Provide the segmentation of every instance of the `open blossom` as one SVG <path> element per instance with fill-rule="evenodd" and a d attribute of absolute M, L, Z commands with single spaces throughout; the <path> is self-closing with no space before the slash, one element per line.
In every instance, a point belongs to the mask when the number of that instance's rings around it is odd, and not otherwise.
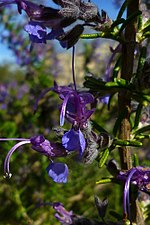
<path fill-rule="evenodd" d="M 68 168 L 66 164 L 58 162 L 53 162 L 53 159 L 60 157 L 65 157 L 67 154 L 67 152 L 63 146 L 59 143 L 53 143 L 44 138 L 44 136 L 42 135 L 38 135 L 36 136 L 29 138 L 31 139 L 15 138 L 0 138 L 0 141 L 10 141 L 8 140 L 20 141 L 12 147 L 8 153 L 5 159 L 4 164 L 4 173 L 6 178 L 10 178 L 12 175 L 10 172 L 10 160 L 12 155 L 19 147 L 27 144 L 31 144 L 31 148 L 36 151 L 44 155 L 50 159 L 51 161 L 49 165 L 46 170 L 47 170 L 48 174 L 55 182 L 60 183 L 62 182 L 65 183 L 67 182 L 68 172 Z"/>
<path fill-rule="evenodd" d="M 82 130 L 87 124 L 87 122 L 90 116 L 91 116 L 95 109 L 87 109 L 87 104 L 90 104 L 94 102 L 94 98 L 91 93 L 85 92 L 79 92 L 68 86 L 59 86 L 55 83 L 53 90 L 55 92 L 56 92 L 63 101 L 60 111 L 60 125 L 63 126 L 64 124 L 65 118 L 72 124 L 72 128 L 67 132 L 66 132 L 62 138 L 62 145 L 69 151 L 73 151 L 75 150 L 79 152 L 81 157 L 86 147 L 86 143 L 83 133 L 82 135 Z"/>
<path fill-rule="evenodd" d="M 55 87 L 49 88 L 42 93 L 37 100 L 34 108 L 36 109 L 37 107 L 38 102 L 47 92 L 52 91 L 53 91 L 58 94 L 60 98 L 63 102 L 61 105 L 60 110 L 60 126 L 64 126 L 65 118 L 70 124 L 71 122 L 72 128 L 67 132 L 66 132 L 62 138 L 62 144 L 66 150 L 71 151 L 75 151 L 79 152 L 80 155 L 82 155 L 86 146 L 86 141 L 82 132 L 82 128 L 83 130 L 86 125 L 87 127 L 88 120 L 95 110 L 96 109 L 88 109 L 87 105 L 89 105 L 94 102 L 94 98 L 92 94 L 85 91 L 79 91 L 75 90 L 72 86 L 58 86 L 56 82 L 55 81 L 54 86 Z"/>

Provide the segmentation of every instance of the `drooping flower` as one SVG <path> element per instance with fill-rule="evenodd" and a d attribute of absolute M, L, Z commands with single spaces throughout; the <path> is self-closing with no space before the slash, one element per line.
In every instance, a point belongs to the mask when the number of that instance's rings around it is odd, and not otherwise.
<path fill-rule="evenodd" d="M 67 181 L 68 171 L 67 165 L 62 163 L 57 163 L 53 162 L 52 159 L 60 157 L 65 157 L 67 154 L 67 152 L 63 146 L 59 143 L 53 143 L 44 138 L 44 136 L 42 135 L 38 135 L 36 136 L 29 138 L 31 139 L 17 138 L 0 138 L 0 141 L 20 141 L 12 147 L 6 156 L 4 163 L 4 177 L 9 178 L 12 176 L 12 175 L 10 171 L 10 160 L 12 155 L 19 147 L 27 144 L 31 144 L 32 149 L 46 156 L 47 157 L 52 161 L 49 166 L 48 167 L 47 171 L 49 176 L 56 182 L 65 182 Z"/>
<path fill-rule="evenodd" d="M 133 168 L 125 172 L 120 171 L 119 175 L 116 177 L 120 180 L 125 181 L 124 194 L 124 215 L 126 219 L 128 214 L 129 215 L 130 223 L 132 224 L 131 214 L 130 205 L 130 186 L 131 184 L 135 185 L 138 189 L 139 190 L 150 194 L 150 168 L 144 168 L 140 166 Z"/>

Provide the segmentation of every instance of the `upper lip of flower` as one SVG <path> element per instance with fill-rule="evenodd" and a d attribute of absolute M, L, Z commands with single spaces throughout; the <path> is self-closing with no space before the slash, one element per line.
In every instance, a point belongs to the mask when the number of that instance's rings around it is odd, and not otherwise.
<path fill-rule="evenodd" d="M 92 103 L 94 100 L 94 96 L 93 98 L 92 94 L 85 92 L 78 92 L 70 87 L 66 86 L 58 86 L 56 82 L 54 85 L 53 91 L 59 94 L 60 97 L 63 101 L 61 108 L 60 119 L 60 124 L 62 127 L 64 123 L 64 119 L 66 116 L 66 118 L 69 122 L 73 124 L 75 123 L 82 127 L 83 123 L 84 124 L 94 111 L 96 109 L 87 110 L 86 105 Z"/>

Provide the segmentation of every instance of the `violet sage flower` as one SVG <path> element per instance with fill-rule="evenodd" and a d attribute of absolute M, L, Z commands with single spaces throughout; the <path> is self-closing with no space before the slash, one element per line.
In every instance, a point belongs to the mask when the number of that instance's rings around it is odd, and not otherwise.
<path fill-rule="evenodd" d="M 92 109 L 88 110 L 87 108 L 87 104 L 90 104 L 94 102 L 94 98 L 92 94 L 87 92 L 82 91 L 82 92 L 74 90 L 72 87 L 68 86 L 58 86 L 56 82 L 54 83 L 54 87 L 52 90 L 58 94 L 61 100 L 63 100 L 63 102 L 61 106 L 60 119 L 60 126 L 63 126 L 65 118 L 66 118 L 68 122 L 69 122 L 74 126 L 82 128 L 86 123 L 89 118 L 95 110 L 96 109 Z"/>
<path fill-rule="evenodd" d="M 53 143 L 44 138 L 44 136 L 42 135 L 38 135 L 36 136 L 29 138 L 31 139 L 17 138 L 0 138 L 0 141 L 20 141 L 11 148 L 6 156 L 4 163 L 4 177 L 7 178 L 11 178 L 12 175 L 10 171 L 10 160 L 13 153 L 20 147 L 27 144 L 31 144 L 31 148 L 36 151 L 44 155 L 50 159 L 52 161 L 51 162 L 47 168 L 48 175 L 53 179 L 53 181 L 60 183 L 62 182 L 66 183 L 67 182 L 68 172 L 68 168 L 66 164 L 58 162 L 53 162 L 52 159 L 59 157 L 63 157 L 67 155 L 67 152 L 63 146 L 59 143 Z"/>
<path fill-rule="evenodd" d="M 130 186 L 131 184 L 135 185 L 138 189 L 139 190 L 150 194 L 150 168 L 144 168 L 140 166 L 132 168 L 126 172 L 124 172 L 120 171 L 119 175 L 116 177 L 120 180 L 125 181 L 124 194 L 124 204 L 123 202 L 124 210 L 124 215 L 126 219 L 128 214 L 129 215 L 130 223 L 132 224 L 131 216 L 130 205 Z"/>
<path fill-rule="evenodd" d="M 25 30 L 29 33 L 30 40 L 33 42 L 38 43 L 46 43 L 47 40 L 57 39 L 57 37 L 62 35 L 64 34 L 63 27 L 69 26 L 75 20 L 66 21 L 66 19 L 61 16 L 58 12 L 59 12 L 59 10 L 51 8 L 52 7 L 46 7 L 42 5 L 38 5 L 29 1 L 23 0 L 0 0 L 0 7 L 11 4 L 16 4 L 18 8 L 18 12 L 21 14 L 23 9 L 24 10 L 30 19 L 30 22 L 25 26 Z M 51 28 L 51 32 L 47 31 L 46 27 Z M 60 40 L 60 44 L 64 47 L 67 47 L 61 42 Z"/>
<path fill-rule="evenodd" d="M 94 102 L 94 98 L 92 94 L 85 91 L 80 91 L 74 90 L 72 86 L 58 86 L 56 82 L 55 81 L 54 86 L 54 87 L 46 89 L 39 97 L 36 102 L 34 108 L 36 110 L 38 103 L 38 102 L 47 92 L 52 91 L 53 91 L 58 94 L 60 98 L 63 102 L 60 108 L 60 126 L 64 126 L 65 119 L 70 123 L 72 124 L 72 128 L 67 132 L 66 132 L 62 138 L 62 144 L 64 148 L 68 151 L 78 151 L 81 157 L 82 153 L 83 154 L 84 150 L 86 147 L 86 141 L 82 132 L 82 130 L 87 124 L 90 117 L 95 110 L 96 109 L 88 109 L 87 105 L 92 103 Z"/>
<path fill-rule="evenodd" d="M 58 86 L 56 82 L 53 89 L 54 93 L 55 91 L 63 101 L 60 111 L 60 126 L 64 125 L 65 118 L 72 124 L 72 128 L 67 132 L 66 132 L 62 138 L 62 145 L 69 151 L 75 151 L 75 150 L 79 152 L 80 156 L 82 155 L 86 147 L 86 143 L 82 130 L 86 125 L 89 118 L 91 116 L 95 109 L 92 109 L 88 110 L 87 108 L 87 104 L 90 104 L 94 102 L 94 98 L 91 93 L 85 92 L 79 92 L 71 87 L 67 86 Z"/>
<path fill-rule="evenodd" d="M 56 211 L 55 216 L 58 221 L 63 225 L 104 225 L 104 222 L 100 222 L 99 220 L 94 219 L 90 219 L 86 218 L 83 216 L 78 215 L 74 213 L 72 212 L 74 211 L 67 211 L 63 205 L 63 204 L 59 202 L 55 202 L 53 203 L 47 203 L 52 206 L 53 206 L 54 210 Z M 114 225 L 114 223 L 111 223 L 111 225 Z"/>
<path fill-rule="evenodd" d="M 51 7 L 47 7 L 43 5 L 39 5 L 29 1 L 25 0 L 0 0 L 0 7 L 11 4 L 16 4 L 18 8 L 18 12 L 21 14 L 23 9 L 26 13 L 28 17 L 29 17 L 31 21 L 38 22 L 49 29 L 50 28 L 53 30 L 45 36 L 44 34 L 44 39 L 47 38 L 47 40 L 57 39 L 60 43 L 61 46 L 68 49 L 76 44 L 84 30 L 84 26 L 93 27 L 91 29 L 100 30 L 102 25 L 107 24 L 105 25 L 111 24 L 111 21 L 107 15 L 103 10 L 101 16 L 99 12 L 97 6 L 90 1 L 87 2 L 79 0 L 52 0 L 58 5 L 60 5 L 61 9 L 55 9 Z M 30 25 L 27 25 L 26 29 L 29 34 L 31 39 L 38 41 L 42 41 L 40 36 L 40 40 L 38 39 L 39 33 L 41 29 L 36 27 L 34 32 Z M 66 32 L 63 31 L 63 28 L 66 28 L 78 20 L 84 21 L 84 23 L 76 25 L 68 31 Z M 38 34 L 36 38 L 31 35 L 34 35 L 38 28 Z"/>
<path fill-rule="evenodd" d="M 61 27 L 58 29 L 52 29 L 51 32 L 48 32 L 46 27 L 43 24 L 43 23 L 35 21 L 31 21 L 26 25 L 24 27 L 25 31 L 29 34 L 30 41 L 33 43 L 45 43 L 46 45 L 47 40 L 51 40 L 56 39 L 61 35 L 65 34 L 64 33 L 63 29 Z M 64 45 L 63 42 L 60 41 L 60 45 L 61 43 L 62 47 L 66 47 L 64 42 Z"/>
<path fill-rule="evenodd" d="M 56 210 L 57 214 L 56 212 L 55 216 L 61 223 L 62 224 L 69 225 L 73 224 L 72 215 L 73 217 L 73 212 L 71 211 L 67 211 L 64 207 L 62 203 L 57 202 L 53 203 L 53 205 L 54 210 Z"/>

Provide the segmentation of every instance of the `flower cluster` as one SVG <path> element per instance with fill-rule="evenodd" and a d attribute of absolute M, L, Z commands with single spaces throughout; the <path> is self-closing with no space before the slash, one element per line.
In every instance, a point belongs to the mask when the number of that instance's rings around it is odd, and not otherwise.
<path fill-rule="evenodd" d="M 60 9 L 55 9 L 51 7 L 46 7 L 42 5 L 38 5 L 29 1 L 23 0 L 0 0 L 0 7 L 11 4 L 16 4 L 18 8 L 18 12 L 21 14 L 24 10 L 30 19 L 29 23 L 23 28 L 28 32 L 30 39 L 33 43 L 45 43 L 49 40 L 57 39 L 60 43 L 61 46 L 65 48 L 69 48 L 73 46 L 78 40 L 80 36 L 83 32 L 85 26 L 89 26 L 96 30 L 101 30 L 101 27 L 105 24 L 110 24 L 110 20 L 106 13 L 102 12 L 101 16 L 99 12 L 97 6 L 90 2 L 86 2 L 79 0 L 74 1 L 74 0 L 68 1 L 70 0 L 52 0 L 62 8 Z M 84 23 L 75 25 L 72 29 L 68 31 L 64 31 L 64 29 L 72 24 L 78 20 L 84 21 Z M 49 32 L 49 28 L 52 30 Z"/>
<path fill-rule="evenodd" d="M 71 86 L 58 86 L 56 82 L 55 82 L 53 87 L 47 90 L 51 90 L 58 94 L 60 98 L 63 102 L 60 108 L 60 126 L 63 126 L 65 119 L 71 124 L 71 129 L 70 129 L 62 135 L 62 139 L 61 142 L 55 143 L 49 141 L 49 140 L 45 139 L 43 135 L 39 135 L 29 138 L 31 139 L 15 138 L 1 138 L 0 141 L 5 141 L 9 140 L 20 141 L 12 147 L 8 153 L 5 159 L 4 166 L 4 171 L 5 177 L 11 178 L 10 167 L 9 167 L 11 155 L 21 146 L 27 144 L 31 144 L 31 148 L 36 151 L 47 157 L 51 161 L 49 165 L 46 170 L 47 170 L 48 174 L 55 182 L 60 183 L 62 182 L 65 183 L 67 182 L 68 172 L 68 168 L 65 163 L 57 162 L 52 161 L 56 158 L 61 157 L 65 157 L 71 152 L 76 152 L 81 160 L 83 156 L 84 158 L 83 163 L 85 160 L 85 158 L 88 158 L 90 153 L 96 157 L 97 157 L 97 150 L 96 152 L 97 145 L 96 138 L 93 138 L 86 134 L 86 130 L 88 126 L 90 117 L 95 109 L 88 109 L 87 106 L 94 102 L 94 97 L 89 93 L 85 91 L 78 91 Z M 93 150 L 89 148 L 92 139 L 92 146 L 94 142 Z M 95 156 L 94 151 L 96 154 Z"/>

